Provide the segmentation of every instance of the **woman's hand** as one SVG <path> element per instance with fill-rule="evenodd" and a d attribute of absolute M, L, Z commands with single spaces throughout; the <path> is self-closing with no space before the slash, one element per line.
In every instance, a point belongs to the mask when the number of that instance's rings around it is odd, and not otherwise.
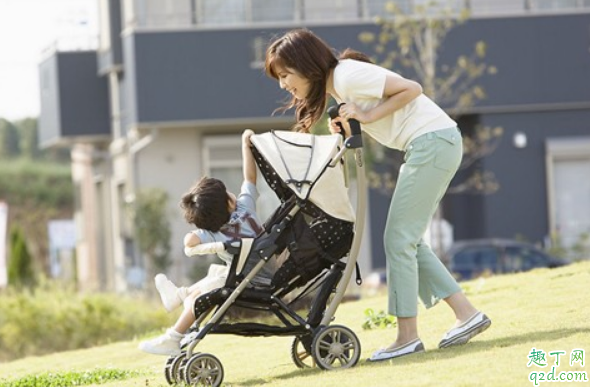
<path fill-rule="evenodd" d="M 361 109 L 353 103 L 345 103 L 340 106 L 339 111 L 339 116 L 334 119 L 329 119 L 329 128 L 330 132 L 334 134 L 342 131 L 340 124 L 344 129 L 345 137 L 349 137 L 351 134 L 350 126 L 347 120 L 354 119 L 361 123 L 365 123 L 370 122 L 369 114 Z"/>
<path fill-rule="evenodd" d="M 339 111 L 339 115 L 345 122 L 351 119 L 355 119 L 361 123 L 367 123 L 371 122 L 371 120 L 368 113 L 357 106 L 353 103 L 345 103 L 340 106 Z"/>
<path fill-rule="evenodd" d="M 342 132 L 342 129 L 344 129 L 344 133 L 342 134 L 346 137 L 349 137 L 351 133 L 350 128 L 348 122 L 340 117 L 336 117 L 338 118 L 328 120 L 329 125 L 328 130 L 333 134 L 338 134 Z"/>

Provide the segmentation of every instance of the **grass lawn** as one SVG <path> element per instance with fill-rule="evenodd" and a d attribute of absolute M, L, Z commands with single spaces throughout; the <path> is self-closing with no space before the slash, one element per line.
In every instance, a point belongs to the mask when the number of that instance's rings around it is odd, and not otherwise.
<path fill-rule="evenodd" d="M 384 294 L 364 298 L 359 301 L 340 304 L 334 323 L 348 326 L 358 335 L 362 346 L 362 360 L 353 369 L 334 371 L 322 371 L 315 369 L 298 369 L 290 359 L 291 337 L 249 338 L 226 335 L 210 335 L 196 348 L 202 352 L 208 352 L 219 358 L 225 369 L 224 387 L 269 386 L 291 387 L 310 386 L 335 387 L 428 386 L 533 386 L 528 376 L 531 371 L 550 372 L 557 356 L 548 354 L 555 351 L 564 351 L 555 372 L 590 372 L 590 262 L 584 262 L 553 270 L 543 269 L 521 274 L 500 276 L 463 283 L 471 301 L 492 319 L 492 327 L 465 346 L 439 350 L 437 345 L 442 335 L 454 323 L 451 309 L 442 304 L 427 311 L 422 308 L 419 312 L 419 331 L 428 352 L 391 361 L 373 364 L 364 361 L 373 351 L 394 341 L 395 329 L 362 330 L 365 309 L 385 310 L 387 301 Z M 137 372 L 139 376 L 124 380 L 113 381 L 102 385 L 123 387 L 138 386 L 168 386 L 162 374 L 166 358 L 143 353 L 137 349 L 138 340 L 81 350 L 28 358 L 0 364 L 0 379 L 16 380 L 27 375 L 49 372 L 81 371 L 110 367 Z M 533 365 L 527 367 L 532 348 L 544 351 L 548 365 L 543 368 Z M 584 367 L 579 361 L 569 366 L 570 354 L 573 349 L 584 349 Z M 590 381 L 566 384 L 590 386 Z"/>

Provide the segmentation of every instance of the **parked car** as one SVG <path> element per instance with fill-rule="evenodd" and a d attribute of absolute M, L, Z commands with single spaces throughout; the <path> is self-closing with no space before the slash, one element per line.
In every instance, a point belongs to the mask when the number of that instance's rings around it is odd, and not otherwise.
<path fill-rule="evenodd" d="M 570 264 L 567 260 L 552 256 L 532 244 L 508 239 L 481 239 L 473 240 L 455 241 L 446 254 L 446 261 L 449 266 L 449 270 L 460 280 L 464 280 L 478 277 L 482 275 L 522 272 L 537 268 L 553 268 Z"/>

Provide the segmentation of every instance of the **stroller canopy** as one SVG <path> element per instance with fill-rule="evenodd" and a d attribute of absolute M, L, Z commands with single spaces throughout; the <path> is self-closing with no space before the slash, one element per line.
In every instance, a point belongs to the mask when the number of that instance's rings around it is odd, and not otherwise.
<path fill-rule="evenodd" d="M 340 135 L 321 135 L 284 131 L 273 131 L 251 137 L 251 142 L 279 176 L 282 182 L 296 195 L 302 199 L 308 199 L 322 210 L 333 217 L 354 223 L 355 215 L 348 194 L 341 162 L 337 162 L 332 168 L 330 164 L 342 145 L 342 139 Z"/>

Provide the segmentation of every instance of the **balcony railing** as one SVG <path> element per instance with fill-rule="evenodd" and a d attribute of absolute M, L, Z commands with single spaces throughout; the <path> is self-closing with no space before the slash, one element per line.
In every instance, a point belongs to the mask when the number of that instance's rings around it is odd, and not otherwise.
<path fill-rule="evenodd" d="M 170 28 L 198 26 L 209 27 L 221 27 L 266 24 L 279 24 L 304 22 L 317 22 L 328 23 L 369 21 L 375 17 L 385 15 L 385 7 L 387 3 L 394 3 L 402 12 L 411 13 L 415 6 L 428 4 L 432 0 L 257 0 L 126 0 L 124 23 L 129 27 Z M 466 8 L 470 10 L 472 17 L 501 16 L 513 16 L 537 14 L 590 12 L 590 0 L 443 0 L 436 3 L 456 9 Z"/>

